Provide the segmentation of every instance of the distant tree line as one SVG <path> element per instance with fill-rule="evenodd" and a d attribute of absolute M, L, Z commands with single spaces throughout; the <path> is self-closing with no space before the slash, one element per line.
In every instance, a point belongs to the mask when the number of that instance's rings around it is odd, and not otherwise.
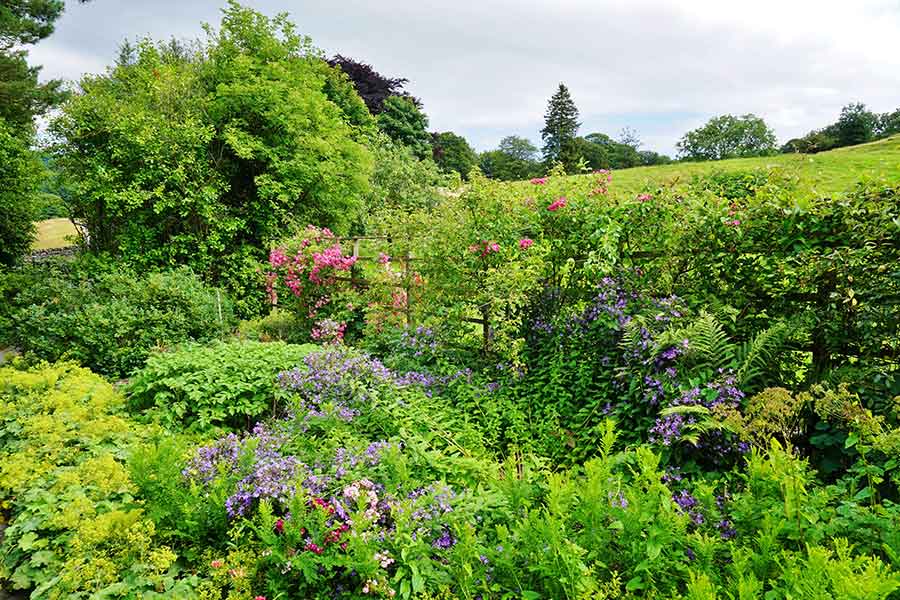
<path fill-rule="evenodd" d="M 814 153 L 842 147 L 865 143 L 900 133 L 900 108 L 893 111 L 879 114 L 868 110 L 865 104 L 857 102 L 844 106 L 837 121 L 821 129 L 814 130 L 802 137 L 792 139 L 782 146 L 781 151 L 785 153 Z"/>

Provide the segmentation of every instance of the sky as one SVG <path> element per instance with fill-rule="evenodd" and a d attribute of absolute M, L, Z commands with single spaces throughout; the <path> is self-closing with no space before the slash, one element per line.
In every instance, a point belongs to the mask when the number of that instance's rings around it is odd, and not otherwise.
<path fill-rule="evenodd" d="M 547 101 L 561 82 L 567 85 L 580 112 L 581 135 L 599 131 L 617 138 L 624 126 L 636 130 L 646 149 L 674 155 L 677 139 L 716 115 L 753 113 L 764 118 L 782 142 L 835 121 L 843 105 L 860 100 L 879 113 L 900 108 L 900 0 L 443 0 L 246 0 L 242 3 L 268 14 L 288 12 L 298 28 L 328 55 L 339 53 L 370 63 L 385 76 L 409 78 L 408 91 L 422 100 L 432 130 L 462 133 L 478 151 L 495 148 L 503 137 L 514 134 L 529 137 L 538 147 Z M 201 23 L 218 24 L 225 0 L 96 0 L 84 5 L 68 0 L 66 12 L 57 23 L 56 32 L 31 50 L 32 63 L 43 64 L 42 78 L 79 79 L 82 74 L 104 72 L 122 41 L 139 37 L 192 39 L 202 36 Z"/>

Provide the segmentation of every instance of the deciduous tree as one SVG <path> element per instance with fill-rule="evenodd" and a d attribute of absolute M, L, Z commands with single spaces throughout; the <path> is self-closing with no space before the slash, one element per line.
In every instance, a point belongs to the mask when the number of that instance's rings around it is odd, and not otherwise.
<path fill-rule="evenodd" d="M 725 115 L 713 118 L 703 126 L 685 134 L 677 145 L 679 156 L 687 160 L 716 160 L 739 157 L 762 156 L 774 153 L 776 149 L 776 139 L 773 130 L 760 118 L 751 114 L 741 116 Z"/>

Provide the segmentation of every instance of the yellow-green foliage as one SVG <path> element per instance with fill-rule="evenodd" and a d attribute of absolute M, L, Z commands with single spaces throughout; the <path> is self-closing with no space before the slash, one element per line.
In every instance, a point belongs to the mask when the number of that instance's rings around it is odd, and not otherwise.
<path fill-rule="evenodd" d="M 766 388 L 748 400 L 744 416 L 744 430 L 748 437 L 758 446 L 763 448 L 767 447 L 771 438 L 775 437 L 784 442 L 791 442 L 795 436 L 802 432 L 801 412 L 810 400 L 809 394 L 804 393 L 793 395 L 787 390 L 783 388 Z"/>
<path fill-rule="evenodd" d="M 6 424 L 0 435 L 0 497 L 8 497 L 18 490 L 29 487 L 36 481 L 58 466 L 74 464 L 84 459 L 83 450 L 113 442 L 128 432 L 129 426 L 125 420 L 110 413 L 121 407 L 122 399 L 105 380 L 87 370 L 68 363 L 60 363 L 53 366 L 27 371 L 6 368 L 0 369 L 0 412 Z"/>
<path fill-rule="evenodd" d="M 176 586 L 172 567 L 177 558 L 174 551 L 154 541 L 155 528 L 134 499 L 136 488 L 123 461 L 131 444 L 147 437 L 150 431 L 117 415 L 124 401 L 108 382 L 87 370 L 66 362 L 29 369 L 0 368 L 0 496 L 11 517 L 0 552 L 0 584 L 5 589 L 34 589 L 32 598 L 79 598 L 105 594 L 136 597 L 142 592 L 169 591 L 165 597 L 189 597 L 188 579 Z"/>

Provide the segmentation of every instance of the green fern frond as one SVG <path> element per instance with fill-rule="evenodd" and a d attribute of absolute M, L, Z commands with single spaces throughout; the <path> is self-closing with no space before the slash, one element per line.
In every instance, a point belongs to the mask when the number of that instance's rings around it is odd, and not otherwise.
<path fill-rule="evenodd" d="M 730 342 L 727 334 L 716 317 L 707 312 L 702 311 L 697 319 L 685 327 L 664 332 L 658 339 L 658 346 L 660 350 L 679 343 L 686 338 L 689 342 L 689 351 L 693 359 L 698 365 L 705 366 L 715 369 L 729 367 L 735 362 L 737 349 L 736 345 Z"/>
<path fill-rule="evenodd" d="M 757 334 L 751 342 L 742 344 L 737 353 L 739 367 L 736 372 L 736 378 L 739 385 L 747 386 L 761 375 L 767 366 L 771 364 L 778 350 L 782 348 L 791 331 L 787 324 L 779 322 Z"/>

